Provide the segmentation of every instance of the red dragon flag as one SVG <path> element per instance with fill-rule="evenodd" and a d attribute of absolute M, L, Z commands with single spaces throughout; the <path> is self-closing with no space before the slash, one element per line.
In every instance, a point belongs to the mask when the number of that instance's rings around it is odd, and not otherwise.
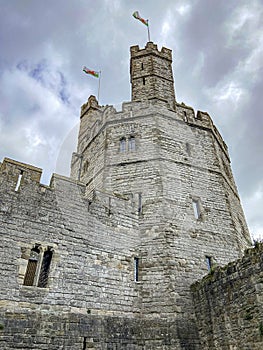
<path fill-rule="evenodd" d="M 89 74 L 97 78 L 99 78 L 99 76 L 100 72 L 88 69 L 88 68 L 84 66 L 83 69 L 83 71 L 87 74 Z"/>
<path fill-rule="evenodd" d="M 140 16 L 138 11 L 135 11 L 133 14 L 133 16 L 134 18 L 139 20 L 140 21 L 145 25 L 148 26 L 148 20 L 146 20 L 141 17 Z"/>

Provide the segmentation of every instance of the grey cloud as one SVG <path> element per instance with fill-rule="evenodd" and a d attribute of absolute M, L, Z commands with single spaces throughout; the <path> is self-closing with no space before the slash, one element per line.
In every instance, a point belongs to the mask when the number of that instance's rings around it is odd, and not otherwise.
<path fill-rule="evenodd" d="M 86 0 L 66 1 L 14 0 L 10 1 L 0 0 L 1 9 L 0 20 L 0 39 L 2 56 L 0 60 L 0 128 L 2 136 L 0 140 L 0 157 L 8 156 L 45 168 L 44 180 L 48 182 L 51 171 L 68 173 L 68 162 L 76 141 L 74 131 L 79 118 L 79 110 L 90 94 L 97 94 L 98 80 L 83 74 L 82 65 L 102 71 L 100 102 L 104 104 L 119 103 L 130 99 L 129 73 L 129 46 L 138 44 L 142 48 L 147 40 L 147 29 L 132 17 L 132 12 L 138 10 L 142 16 L 150 19 L 151 39 L 159 45 L 173 49 L 175 84 L 178 100 L 210 113 L 228 144 L 239 189 L 244 199 L 251 226 L 263 228 L 263 219 L 249 211 L 249 207 L 263 207 L 263 199 L 254 195 L 262 190 L 262 97 L 262 57 L 261 44 L 263 28 L 263 6 L 260 0 L 244 1 L 179 0 L 155 1 Z M 235 95 L 235 88 L 242 93 L 239 98 Z M 227 94 L 229 86 L 234 88 Z"/>

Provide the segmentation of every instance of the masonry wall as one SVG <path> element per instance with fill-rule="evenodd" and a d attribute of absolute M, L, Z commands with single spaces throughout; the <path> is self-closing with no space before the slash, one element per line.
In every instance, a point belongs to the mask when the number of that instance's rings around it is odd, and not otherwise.
<path fill-rule="evenodd" d="M 167 105 L 161 101 L 124 103 L 120 113 L 108 106 L 95 109 L 90 108 L 82 118 L 92 121 L 93 112 L 98 116 L 97 127 L 90 125 L 91 132 L 87 142 L 81 144 L 86 153 L 91 155 L 89 169 L 100 163 L 101 167 L 99 174 L 83 170 L 83 179 L 94 174 L 93 183 L 100 184 L 101 190 L 130 198 L 135 211 L 139 206 L 139 196 L 141 196 L 141 211 L 139 215 L 141 274 L 141 309 L 145 317 L 152 318 L 158 317 L 177 318 L 183 324 L 191 323 L 191 328 L 194 328 L 194 318 L 191 319 L 192 309 L 190 286 L 193 281 L 207 273 L 206 256 L 211 257 L 213 261 L 222 266 L 241 256 L 243 250 L 250 244 L 248 231 L 245 224 L 242 232 L 235 227 L 235 223 L 245 222 L 244 216 L 230 168 L 230 162 L 227 148 L 208 114 L 201 112 L 195 114 L 192 108 L 178 104 L 176 112 L 169 109 Z M 197 199 L 200 203 L 200 218 L 195 219 L 192 200 Z M 132 150 L 129 149 L 129 137 L 134 137 L 136 147 Z M 126 143 L 125 151 L 120 150 L 120 142 L 124 138 Z M 87 194 L 93 190 L 92 183 L 87 183 Z M 100 156 L 103 152 L 105 160 L 95 159 L 96 154 Z"/>
<path fill-rule="evenodd" d="M 138 292 L 134 279 L 134 258 L 138 253 L 138 242 L 137 215 L 132 213 L 132 208 L 127 204 L 127 200 L 116 198 L 109 200 L 109 196 L 95 192 L 93 201 L 89 201 L 83 196 L 84 188 L 82 184 L 65 177 L 54 175 L 50 186 L 40 185 L 39 180 L 42 170 L 6 158 L 1 165 L 0 184 L 0 221 L 1 246 L 0 250 L 2 266 L 1 271 L 1 283 L 0 294 L 2 310 L 16 309 L 17 313 L 25 308 L 45 310 L 52 308 L 56 314 L 73 311 L 80 314 L 90 312 L 94 314 L 108 314 L 112 315 L 121 314 L 133 315 L 139 312 Z M 47 288 L 23 285 L 29 254 L 36 243 L 44 248 L 50 246 L 53 250 L 53 254 Z M 22 169 L 23 173 L 19 189 L 15 191 L 17 180 Z"/>
<path fill-rule="evenodd" d="M 247 249 L 243 258 L 231 263 L 222 268 L 215 268 L 205 277 L 199 282 L 195 283 L 192 287 L 192 293 L 199 332 L 202 343 L 202 349 L 216 349 L 221 350 L 230 349 L 243 350 L 247 349 L 252 350 L 260 350 L 263 346 L 263 244 L 256 244 L 255 249 Z"/>

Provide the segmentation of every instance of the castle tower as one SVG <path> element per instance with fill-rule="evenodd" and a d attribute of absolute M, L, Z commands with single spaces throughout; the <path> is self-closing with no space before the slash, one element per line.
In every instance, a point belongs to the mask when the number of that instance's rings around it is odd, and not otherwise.
<path fill-rule="evenodd" d="M 77 152 L 73 154 L 71 176 L 83 182 L 86 186 L 86 195 L 92 200 L 92 190 L 96 189 L 129 199 L 138 215 L 140 234 L 140 241 L 138 239 L 140 288 L 141 312 L 143 316 L 150 319 L 159 318 L 174 320 L 183 339 L 194 339 L 196 335 L 190 291 L 190 284 L 207 273 L 213 266 L 226 264 L 240 257 L 244 249 L 250 245 L 250 238 L 237 190 L 231 171 L 230 160 L 227 147 L 208 113 L 199 111 L 195 113 L 191 107 L 176 103 L 173 84 L 171 51 L 165 48 L 159 51 L 156 45 L 150 42 L 142 50 L 137 46 L 131 47 L 131 69 L 132 101 L 123 104 L 122 111 L 118 112 L 111 106 L 100 106 L 92 95 L 87 104 L 82 106 L 80 128 Z"/>
<path fill-rule="evenodd" d="M 6 349 L 62 349 L 170 350 L 239 349 L 244 343 L 256 350 L 262 348 L 262 247 L 258 245 L 254 250 L 246 250 L 245 256 L 233 263 L 251 243 L 235 182 L 232 174 L 228 149 L 208 113 L 194 110 L 188 106 L 176 103 L 173 85 L 171 51 L 164 48 L 160 50 L 150 41 L 143 50 L 135 46 L 131 48 L 131 67 L 132 101 L 123 103 L 121 112 L 111 106 L 100 106 L 94 95 L 82 106 L 77 151 L 72 155 L 71 178 L 53 174 L 49 187 L 40 183 L 41 169 L 6 158 L 0 164 L 0 216 L 1 240 L 0 253 L 2 262 L 0 297 L 0 349 Z M 199 283 L 194 283 L 210 271 L 209 275 Z"/>
<path fill-rule="evenodd" d="M 132 90 L 132 101 L 139 101 L 157 99 L 168 102 L 170 107 L 174 109 L 175 103 L 174 83 L 172 69 L 172 55 L 171 50 L 164 48 L 159 52 L 156 45 L 149 41 L 144 49 L 140 50 L 138 46 L 133 46 L 130 51 L 131 53 L 130 69 Z"/>

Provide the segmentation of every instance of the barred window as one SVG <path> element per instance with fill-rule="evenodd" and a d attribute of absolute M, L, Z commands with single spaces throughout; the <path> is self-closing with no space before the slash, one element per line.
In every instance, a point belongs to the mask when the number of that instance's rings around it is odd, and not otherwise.
<path fill-rule="evenodd" d="M 50 267 L 52 257 L 53 253 L 50 247 L 48 247 L 48 248 L 44 253 L 41 267 L 38 282 L 38 287 L 42 287 L 42 288 L 46 287 L 48 282 L 48 278 Z"/>
<path fill-rule="evenodd" d="M 44 252 L 39 245 L 35 245 L 35 247 L 31 249 L 30 256 L 28 262 L 23 284 L 27 286 L 37 286 L 43 288 L 47 286 L 49 273 L 53 252 L 51 247 L 48 247 Z"/>
<path fill-rule="evenodd" d="M 28 262 L 27 268 L 24 280 L 24 285 L 31 286 L 32 286 L 35 284 L 35 280 L 37 269 L 37 267 L 40 255 L 40 250 L 37 248 L 39 247 L 34 247 L 31 251 L 30 256 Z"/>

